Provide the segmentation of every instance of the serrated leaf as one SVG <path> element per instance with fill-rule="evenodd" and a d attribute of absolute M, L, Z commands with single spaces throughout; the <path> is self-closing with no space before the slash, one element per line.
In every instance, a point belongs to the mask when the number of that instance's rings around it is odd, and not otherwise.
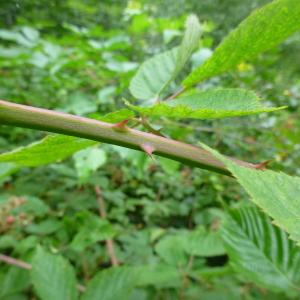
<path fill-rule="evenodd" d="M 133 118 L 136 115 L 130 110 L 125 108 L 114 112 L 109 113 L 103 116 L 97 114 L 93 114 L 91 117 L 94 119 L 105 122 L 110 123 L 117 123 L 124 120 Z"/>
<path fill-rule="evenodd" d="M 43 139 L 23 147 L 21 147 L 12 151 L 0 154 L 0 162 L 8 162 L 13 163 L 19 166 L 23 166 L 34 167 L 61 161 L 72 155 L 76 152 L 91 146 L 98 144 L 98 142 L 70 136 L 60 135 L 48 135 Z M 99 120 L 110 123 L 116 123 L 125 119 L 128 119 L 134 116 L 133 112 L 127 109 L 122 109 L 122 110 L 111 113 L 104 116 L 95 117 Z"/>
<path fill-rule="evenodd" d="M 126 300 L 130 295 L 136 283 L 137 275 L 133 268 L 127 267 L 115 267 L 106 270 L 100 271 L 90 282 L 85 293 L 84 294 L 81 299 L 84 300 L 114 300 L 119 299 Z"/>
<path fill-rule="evenodd" d="M 300 2 L 297 0 L 276 0 L 255 11 L 247 18 L 234 30 L 229 34 L 217 48 L 212 56 L 200 67 L 195 70 L 183 81 L 183 85 L 188 87 L 206 79 L 232 69 L 242 61 L 250 59 L 263 52 L 273 47 L 295 32 L 300 29 Z"/>
<path fill-rule="evenodd" d="M 159 97 L 165 89 L 175 78 L 184 66 L 198 45 L 201 32 L 199 21 L 195 15 L 190 15 L 187 20 L 185 31 L 181 45 L 168 51 L 164 52 L 153 57 L 143 63 L 136 74 L 131 81 L 129 89 L 132 95 L 136 98 L 144 100 L 155 99 Z"/>
<path fill-rule="evenodd" d="M 201 145 L 224 163 L 251 197 L 251 200 L 270 216 L 274 219 L 274 223 L 289 233 L 291 239 L 295 240 L 300 245 L 300 177 L 293 177 L 283 173 L 280 173 L 269 170 L 259 170 L 242 167 L 223 156 L 216 151 L 211 149 L 205 145 Z"/>
<path fill-rule="evenodd" d="M 61 256 L 57 255 L 53 255 L 48 253 L 40 247 L 38 247 L 37 251 L 32 261 L 31 279 L 34 287 L 37 293 L 42 300 L 76 300 L 77 298 L 76 279 L 74 270 L 70 264 Z"/>
<path fill-rule="evenodd" d="M 143 63 L 131 81 L 129 89 L 131 93 L 134 97 L 139 99 L 146 100 L 150 99 L 157 98 L 173 78 L 173 74 L 176 68 L 176 63 L 178 51 L 178 48 L 174 48 L 174 49 L 164 52 L 153 57 Z"/>
<path fill-rule="evenodd" d="M 223 240 L 230 259 L 230 262 L 236 272 L 240 274 L 246 281 L 250 281 L 270 290 L 277 292 L 286 292 L 299 291 L 300 285 L 300 253 L 299 249 L 293 241 L 289 240 L 285 232 L 278 228 L 272 225 L 269 218 L 254 207 L 244 207 L 231 211 L 222 227 L 221 231 Z"/>
<path fill-rule="evenodd" d="M 173 118 L 185 118 L 208 119 L 215 119 L 219 118 L 243 116 L 265 112 L 272 112 L 283 108 L 285 107 L 273 108 L 268 108 L 261 105 L 260 100 L 256 94 L 250 91 L 239 89 L 229 89 L 214 89 L 195 93 L 191 95 L 171 100 L 161 103 L 157 103 L 151 106 L 145 107 L 136 106 L 126 102 L 127 105 L 132 109 L 146 116 L 163 116 Z"/>
<path fill-rule="evenodd" d="M 21 147 L 17 149 L 10 152 L 4 153 L 0 155 L 0 162 L 12 162 L 18 165 L 32 167 L 51 163 L 60 161 L 70 156 L 75 152 L 88 147 L 95 144 L 96 142 L 88 140 L 62 135 L 50 135 L 37 142 L 35 142 L 25 147 Z"/>

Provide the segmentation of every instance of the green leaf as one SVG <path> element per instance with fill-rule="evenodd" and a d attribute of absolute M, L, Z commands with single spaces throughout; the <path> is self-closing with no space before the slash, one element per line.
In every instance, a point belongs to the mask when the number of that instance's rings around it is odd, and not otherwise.
<path fill-rule="evenodd" d="M 138 70 L 136 74 L 131 81 L 129 89 L 132 95 L 136 98 L 146 100 L 150 99 L 157 98 L 172 80 L 174 72 L 176 68 L 176 64 L 178 52 L 178 48 L 174 48 L 174 49 L 164 52 L 155 56 L 144 62 Z"/>
<path fill-rule="evenodd" d="M 300 285 L 300 253 L 299 249 L 293 241 L 289 240 L 285 232 L 278 228 L 272 225 L 269 218 L 254 207 L 248 207 L 232 210 L 229 214 L 221 230 L 222 235 L 232 266 L 236 272 L 240 273 L 246 281 L 250 281 L 258 285 L 276 292 L 286 292 L 299 291 Z"/>
<path fill-rule="evenodd" d="M 81 215 L 82 223 L 79 228 L 79 230 L 73 239 L 70 245 L 69 245 L 73 250 L 81 252 L 85 250 L 89 246 L 94 244 L 97 242 L 102 241 L 113 238 L 117 232 L 111 224 L 106 220 L 100 219 L 100 217 L 91 213 L 86 213 Z"/>
<path fill-rule="evenodd" d="M 145 100 L 158 98 L 165 89 L 175 78 L 184 66 L 198 45 L 201 32 L 200 24 L 196 16 L 192 15 L 188 17 L 186 24 L 186 28 L 181 45 L 177 48 L 164 52 L 153 57 L 143 63 L 132 80 L 129 88 L 132 95 L 136 98 Z"/>
<path fill-rule="evenodd" d="M 173 77 L 175 77 L 178 73 L 184 66 L 191 56 L 194 51 L 198 46 L 201 33 L 201 29 L 200 24 L 198 18 L 194 15 L 190 15 L 187 19 L 186 24 L 186 28 L 182 42 L 179 48 L 176 61 L 176 65 Z"/>
<path fill-rule="evenodd" d="M 93 114 L 90 116 L 94 119 L 98 119 L 97 120 L 109 123 L 117 123 L 124 120 L 133 118 L 136 115 L 130 110 L 125 108 L 114 112 L 109 113 L 103 116 L 97 114 Z"/>
<path fill-rule="evenodd" d="M 37 235 L 48 235 L 58 231 L 62 226 L 62 223 L 60 222 L 55 218 L 49 218 L 42 221 L 39 223 L 35 223 L 29 224 L 26 228 L 26 232 Z"/>
<path fill-rule="evenodd" d="M 212 56 L 200 67 L 195 70 L 182 82 L 185 87 L 192 86 L 198 82 L 232 69 L 241 62 L 252 58 L 260 53 L 265 51 L 273 47 L 295 32 L 300 29 L 300 2 L 297 0 L 275 0 L 269 4 L 255 11 L 247 18 L 234 30 L 229 34 L 217 48 Z"/>
<path fill-rule="evenodd" d="M 25 147 L 21 147 L 12 151 L 0 154 L 0 162 L 9 162 L 21 166 L 35 167 L 38 166 L 52 163 L 62 161 L 76 152 L 99 143 L 93 141 L 70 136 L 60 135 L 50 135 L 37 142 L 35 142 Z M 122 109 L 122 110 L 107 114 L 107 115 L 95 117 L 99 120 L 110 123 L 116 123 L 125 119 L 128 119 L 134 116 L 133 112 L 127 109 Z"/>
<path fill-rule="evenodd" d="M 181 266 L 186 266 L 188 262 L 188 257 L 184 250 L 184 246 L 182 237 L 178 234 L 179 235 L 175 235 L 167 236 L 163 238 L 159 241 L 155 247 L 155 250 L 160 257 L 166 262 L 170 265 L 178 267 Z"/>
<path fill-rule="evenodd" d="M 239 89 L 232 89 L 229 88 L 225 89 L 215 89 L 199 92 L 186 96 L 160 103 L 155 104 L 151 106 L 145 107 L 136 106 L 126 102 L 127 105 L 132 109 L 144 115 L 151 116 L 163 116 L 173 118 L 185 118 L 208 119 L 213 119 L 220 118 L 241 116 L 274 111 L 284 108 L 285 107 L 273 108 L 268 108 L 261 105 L 260 100 L 256 94 L 250 91 Z"/>
<path fill-rule="evenodd" d="M 190 255 L 197 256 L 204 256 L 206 257 L 222 255 L 226 254 L 219 232 L 207 232 L 202 226 L 196 230 L 184 233 L 182 238 L 185 252 Z"/>
<path fill-rule="evenodd" d="M 62 135 L 50 135 L 37 142 L 35 142 L 27 146 L 16 149 L 10 152 L 4 153 L 0 155 L 0 162 L 10 162 L 14 163 L 18 165 L 32 167 L 51 163 L 60 161 L 72 155 L 73 153 L 97 143 L 93 141 Z"/>
<path fill-rule="evenodd" d="M 126 300 L 130 295 L 136 283 L 137 275 L 138 275 L 132 268 L 124 267 L 115 267 L 100 272 L 91 280 L 87 287 L 86 291 L 82 297 L 82 300 L 114 300 L 119 299 Z"/>
<path fill-rule="evenodd" d="M 10 267 L 3 278 L 1 278 L 0 285 L 0 297 L 2 300 L 5 296 L 17 293 L 22 291 L 28 287 L 30 283 L 29 280 L 28 274 L 28 270 L 21 269 L 16 267 Z"/>
<path fill-rule="evenodd" d="M 149 286 L 149 285 L 161 288 L 164 287 L 164 288 L 171 287 L 176 287 L 180 286 L 181 282 L 181 276 L 182 276 L 176 267 L 168 265 L 161 263 L 157 264 L 149 265 L 141 265 L 134 268 L 139 275 L 136 282 L 136 286 Z"/>
<path fill-rule="evenodd" d="M 62 256 L 57 255 L 53 255 L 48 253 L 39 246 L 33 259 L 32 264 L 31 277 L 33 285 L 37 293 L 42 300 L 76 300 L 77 298 L 76 281 L 74 269 L 72 267 Z"/>
<path fill-rule="evenodd" d="M 18 170 L 18 168 L 15 164 L 11 163 L 1 163 L 0 166 L 0 181 L 6 178 L 10 175 L 14 173 Z"/>
<path fill-rule="evenodd" d="M 269 170 L 264 170 L 264 171 L 242 167 L 206 146 L 202 145 L 204 147 L 224 163 L 251 197 L 252 201 L 261 208 L 274 219 L 274 223 L 279 226 L 290 234 L 290 238 L 296 241 L 300 246 L 300 203 L 299 199 L 300 191 L 300 177 L 293 177 L 283 173 L 279 173 Z"/>
<path fill-rule="evenodd" d="M 78 152 L 74 155 L 75 165 L 76 170 L 78 175 L 81 180 L 85 180 L 86 179 L 95 171 L 101 166 L 105 164 L 107 160 L 106 152 L 104 150 L 97 148 L 93 147 L 91 148 L 85 149 Z"/>

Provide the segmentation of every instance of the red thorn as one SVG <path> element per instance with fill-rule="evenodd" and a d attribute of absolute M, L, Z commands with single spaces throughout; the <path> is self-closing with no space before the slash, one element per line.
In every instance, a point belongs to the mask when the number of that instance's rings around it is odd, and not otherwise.
<path fill-rule="evenodd" d="M 273 160 L 267 160 L 265 161 L 255 165 L 255 169 L 262 170 L 266 170 L 267 165 Z"/>
<path fill-rule="evenodd" d="M 123 132 L 128 130 L 128 127 L 126 126 L 129 121 L 127 118 L 126 120 L 124 120 L 113 125 L 112 128 L 113 129 L 117 131 L 121 131 Z"/>
<path fill-rule="evenodd" d="M 152 160 L 155 161 L 155 159 L 153 155 L 153 153 L 155 150 L 155 149 L 152 145 L 148 144 L 144 143 L 146 144 L 141 144 L 141 149 L 145 151 L 147 155 L 149 155 Z"/>

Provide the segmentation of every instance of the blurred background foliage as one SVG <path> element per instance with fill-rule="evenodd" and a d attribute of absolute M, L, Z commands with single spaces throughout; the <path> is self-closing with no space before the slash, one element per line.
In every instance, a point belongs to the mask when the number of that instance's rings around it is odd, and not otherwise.
<path fill-rule="evenodd" d="M 72 158 L 63 162 L 33 169 L 27 168 L 16 169 L 8 164 L 0 164 L 0 252 L 27 260 L 39 243 L 54 253 L 62 253 L 76 267 L 77 277 L 84 286 L 97 271 L 112 265 L 104 241 L 113 238 L 116 260 L 125 265 L 155 264 L 171 268 L 171 275 L 160 273 L 161 278 L 150 285 L 136 289 L 131 299 L 287 299 L 282 295 L 277 295 L 252 285 L 231 271 L 226 254 L 218 237 L 205 255 L 194 255 L 183 249 L 183 235 L 201 230 L 216 234 L 222 217 L 222 205 L 238 206 L 241 201 L 249 201 L 243 191 L 230 179 L 201 170 L 188 168 L 166 159 L 158 159 L 155 163 L 141 153 L 109 145 L 98 145 L 76 153 Z M 270 1 L 264 0 L 139 0 L 128 1 L 124 0 L 12 0 L 0 2 L 0 98 L 15 102 L 63 111 L 79 115 L 92 116 L 102 115 L 124 107 L 123 98 L 130 99 L 128 85 L 138 66 L 147 58 L 177 44 L 182 35 L 185 17 L 192 12 L 200 18 L 204 32 L 199 48 L 193 56 L 190 68 L 196 67 L 208 58 L 221 39 L 255 8 Z M 260 56 L 250 63 L 245 61 L 234 71 L 202 83 L 199 87 L 240 87 L 257 91 L 266 104 L 274 106 L 288 105 L 288 109 L 274 113 L 240 118 L 209 121 L 182 121 L 158 119 L 151 120 L 151 124 L 160 127 L 166 136 L 195 144 L 202 141 L 225 153 L 248 161 L 259 162 L 272 159 L 271 167 L 300 176 L 300 134 L 299 103 L 300 93 L 299 34 L 295 34 L 278 47 Z M 33 299 L 34 293 L 25 275 L 11 267 L 0 265 L 0 299 Z M 17 128 L 0 127 L 0 151 L 4 152 L 44 137 L 45 133 Z M 106 207 L 106 221 L 98 216 L 97 188 L 101 188 L 101 197 Z M 194 272 L 193 278 L 180 275 L 183 268 L 188 268 Z M 220 252 L 214 252 L 216 245 L 220 247 Z M 178 276 L 174 279 L 174 269 Z"/>

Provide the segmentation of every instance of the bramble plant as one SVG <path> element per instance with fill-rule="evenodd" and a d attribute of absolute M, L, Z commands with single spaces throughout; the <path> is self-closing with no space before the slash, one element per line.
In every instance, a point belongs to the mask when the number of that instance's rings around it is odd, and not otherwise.
<path fill-rule="evenodd" d="M 227 118 L 264 113 L 280 113 L 285 107 L 266 107 L 255 92 L 239 88 L 200 89 L 199 82 L 232 70 L 242 63 L 252 59 L 261 53 L 272 48 L 300 29 L 300 2 L 296 0 L 275 0 L 254 12 L 229 33 L 206 61 L 195 69 L 178 84 L 178 79 L 189 67 L 189 60 L 198 47 L 203 28 L 195 14 L 186 19 L 184 34 L 180 45 L 150 58 L 142 64 L 130 82 L 129 90 L 133 98 L 124 99 L 125 108 L 100 117 L 90 118 L 0 100 L 0 124 L 33 129 L 54 133 L 30 145 L 0 154 L 0 162 L 8 165 L 8 172 L 25 167 L 36 167 L 60 161 L 75 154 L 77 166 L 84 175 L 97 169 L 105 159 L 103 151 L 95 146 L 100 142 L 111 144 L 144 152 L 155 161 L 157 155 L 191 166 L 234 177 L 249 195 L 252 203 L 231 208 L 224 204 L 224 216 L 219 230 L 208 232 L 203 228 L 162 239 L 155 249 L 167 263 L 158 265 L 121 266 L 113 251 L 112 238 L 118 233 L 107 220 L 100 189 L 95 189 L 100 203 L 102 220 L 92 218 L 82 232 L 71 242 L 71 249 L 80 254 L 90 242 L 104 240 L 111 257 L 112 267 L 98 272 L 88 283 L 86 287 L 78 284 L 74 269 L 67 259 L 59 254 L 51 254 L 43 247 L 39 246 L 29 264 L 16 260 L 12 262 L 4 255 L 0 259 L 30 270 L 31 281 L 38 296 L 44 300 L 58 300 L 129 299 L 136 288 L 151 285 L 155 286 L 165 281 L 177 281 L 179 277 L 192 280 L 198 276 L 211 276 L 229 271 L 220 268 L 213 271 L 202 270 L 198 272 L 189 267 L 185 268 L 185 255 L 209 257 L 226 253 L 229 258 L 231 271 L 236 273 L 240 279 L 272 292 L 296 298 L 300 289 L 300 178 L 267 169 L 267 162 L 251 163 L 223 155 L 202 143 L 192 145 L 169 138 L 155 122 L 159 120 L 161 124 L 170 119 L 197 119 L 202 120 Z M 105 229 L 101 238 L 96 235 L 86 238 L 99 222 Z M 173 256 L 165 255 L 172 249 L 177 253 Z M 146 131 L 133 128 L 141 125 Z M 5 211 L 5 216 L 11 216 L 10 211 Z"/>

